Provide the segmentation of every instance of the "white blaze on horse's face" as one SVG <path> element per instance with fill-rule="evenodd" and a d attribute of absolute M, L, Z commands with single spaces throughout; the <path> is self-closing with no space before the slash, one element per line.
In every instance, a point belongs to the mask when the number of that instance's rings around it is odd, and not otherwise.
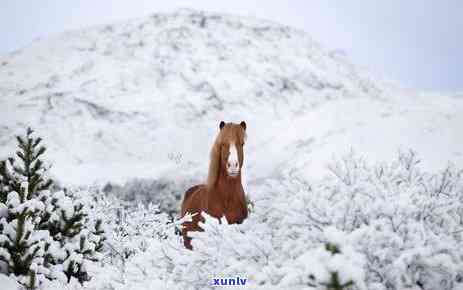
<path fill-rule="evenodd" d="M 240 169 L 240 167 L 237 148 L 234 143 L 231 143 L 229 147 L 229 153 L 227 162 L 226 167 L 228 175 L 232 177 L 236 177 L 239 173 Z"/>

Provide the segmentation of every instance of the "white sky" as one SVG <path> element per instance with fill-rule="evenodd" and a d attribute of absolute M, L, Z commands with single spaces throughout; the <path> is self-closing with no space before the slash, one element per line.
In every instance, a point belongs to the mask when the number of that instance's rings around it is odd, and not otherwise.
<path fill-rule="evenodd" d="M 232 1 L 212 0 L 181 1 L 177 0 L 146 0 L 117 1 L 99 0 L 61 0 L 0 0 L 0 54 L 4 54 L 23 47 L 38 37 L 42 38 L 67 30 L 142 16 L 161 11 L 166 12 L 181 8 L 189 8 L 234 14 L 248 15 L 270 20 L 302 29 L 328 49 L 344 51 L 353 62 L 368 68 L 375 73 L 398 81 L 405 86 L 425 90 L 453 92 L 463 90 L 463 0 L 408 0 L 369 1 L 299 0 L 277 1 L 236 0 Z"/>

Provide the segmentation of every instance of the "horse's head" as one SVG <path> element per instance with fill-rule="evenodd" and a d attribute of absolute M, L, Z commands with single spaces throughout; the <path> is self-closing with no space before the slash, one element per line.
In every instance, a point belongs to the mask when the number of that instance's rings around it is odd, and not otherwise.
<path fill-rule="evenodd" d="M 220 164 L 221 168 L 229 177 L 234 178 L 240 174 L 244 159 L 243 147 L 246 139 L 246 124 L 243 120 L 240 124 L 228 123 L 221 121 L 219 126 L 220 130 L 218 139 L 220 148 Z"/>

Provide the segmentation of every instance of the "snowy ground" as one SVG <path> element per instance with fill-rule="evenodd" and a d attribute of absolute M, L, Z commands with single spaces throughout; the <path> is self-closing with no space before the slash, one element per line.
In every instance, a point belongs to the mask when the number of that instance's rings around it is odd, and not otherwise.
<path fill-rule="evenodd" d="M 394 183 L 405 172 L 392 168 L 387 182 L 377 177 L 368 179 L 368 170 L 359 173 L 362 177 L 346 187 L 335 181 L 325 181 L 327 176 L 333 176 L 327 165 L 353 151 L 364 157 L 369 163 L 384 162 L 392 167 L 399 151 L 415 150 L 420 158 L 420 169 L 437 175 L 450 163 L 463 169 L 463 98 L 427 94 L 405 90 L 372 77 L 340 56 L 323 49 L 303 32 L 266 21 L 186 10 L 170 14 L 157 14 L 141 19 L 66 33 L 50 39 L 35 41 L 28 47 L 0 58 L 0 158 L 10 155 L 15 145 L 14 135 L 23 133 L 25 126 L 32 125 L 48 146 L 48 158 L 53 163 L 52 174 L 65 185 L 123 183 L 134 178 L 164 179 L 184 187 L 185 181 L 202 181 L 206 176 L 209 151 L 220 121 L 246 121 L 248 125 L 248 142 L 245 148 L 247 191 L 256 208 L 248 222 L 240 226 L 220 227 L 223 248 L 216 249 L 221 255 L 214 257 L 207 250 L 204 255 L 183 252 L 175 235 L 163 242 L 151 237 L 146 238 L 150 246 L 130 260 L 122 275 L 120 266 L 108 261 L 105 267 L 96 269 L 97 276 L 87 289 L 146 289 L 165 288 L 206 287 L 211 278 L 207 271 L 215 271 L 215 275 L 246 275 L 252 288 L 273 289 L 307 288 L 311 260 L 324 255 L 322 243 L 335 237 L 347 235 L 346 254 L 356 273 L 345 274 L 368 285 L 367 289 L 419 289 L 416 282 L 426 275 L 430 277 L 424 289 L 436 289 L 436 281 L 447 281 L 440 289 L 457 289 L 461 252 L 455 244 L 461 243 L 460 231 L 462 222 L 461 209 L 446 206 L 442 220 L 449 224 L 444 233 L 434 231 L 438 222 L 416 219 L 421 210 L 438 211 L 416 204 L 412 194 L 427 194 L 419 184 L 431 185 L 434 179 L 425 174 L 428 184 L 417 179 L 409 180 L 405 189 Z M 352 218 L 359 216 L 366 221 L 349 228 L 342 224 L 331 209 L 337 205 L 327 197 L 335 193 L 353 194 L 355 187 L 371 196 L 385 194 L 382 199 L 361 200 L 341 198 L 337 201 L 340 208 L 358 207 L 360 212 L 343 215 Z M 391 203 L 392 209 L 385 209 L 384 217 L 395 211 L 403 213 L 404 229 L 379 230 L 371 225 L 391 226 L 380 217 L 371 213 L 381 203 Z M 431 205 L 454 201 L 461 207 L 463 184 L 455 172 L 447 197 L 425 196 Z M 306 220 L 307 208 L 315 207 L 311 197 L 322 202 L 318 211 L 332 213 L 322 224 L 325 234 L 317 222 Z M 422 253 L 407 252 L 413 246 L 404 232 L 422 225 Z M 379 245 L 363 245 L 358 241 L 385 242 L 391 253 L 378 253 Z M 397 274 L 408 263 L 424 269 L 413 271 L 404 278 Z M 377 260 L 364 262 L 358 255 L 378 255 Z M 450 254 L 439 261 L 432 250 Z M 281 215 L 299 206 L 298 215 Z M 448 241 L 430 247 L 437 239 L 432 235 Z M 233 242 L 246 245 L 237 250 L 230 246 Z M 328 225 L 337 227 L 343 233 L 334 233 Z M 405 202 L 392 203 L 399 196 Z"/>

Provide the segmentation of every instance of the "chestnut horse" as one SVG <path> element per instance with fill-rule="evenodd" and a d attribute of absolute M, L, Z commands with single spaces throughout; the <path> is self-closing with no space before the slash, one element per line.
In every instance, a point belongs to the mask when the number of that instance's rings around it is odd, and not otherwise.
<path fill-rule="evenodd" d="M 221 121 L 219 126 L 220 130 L 211 150 L 208 176 L 206 184 L 195 185 L 186 191 L 184 197 L 181 208 L 181 213 L 182 217 L 187 213 L 195 214 L 190 222 L 183 222 L 182 233 L 185 247 L 191 250 L 191 238 L 186 234 L 190 231 L 202 231 L 197 222 L 204 220 L 201 216 L 201 212 L 205 212 L 210 215 L 219 219 L 224 215 L 230 224 L 235 223 L 241 223 L 248 215 L 247 207 L 244 190 L 241 181 L 241 170 L 244 158 L 243 148 L 246 137 L 246 124 L 243 120 L 240 124 L 228 123 Z"/>

